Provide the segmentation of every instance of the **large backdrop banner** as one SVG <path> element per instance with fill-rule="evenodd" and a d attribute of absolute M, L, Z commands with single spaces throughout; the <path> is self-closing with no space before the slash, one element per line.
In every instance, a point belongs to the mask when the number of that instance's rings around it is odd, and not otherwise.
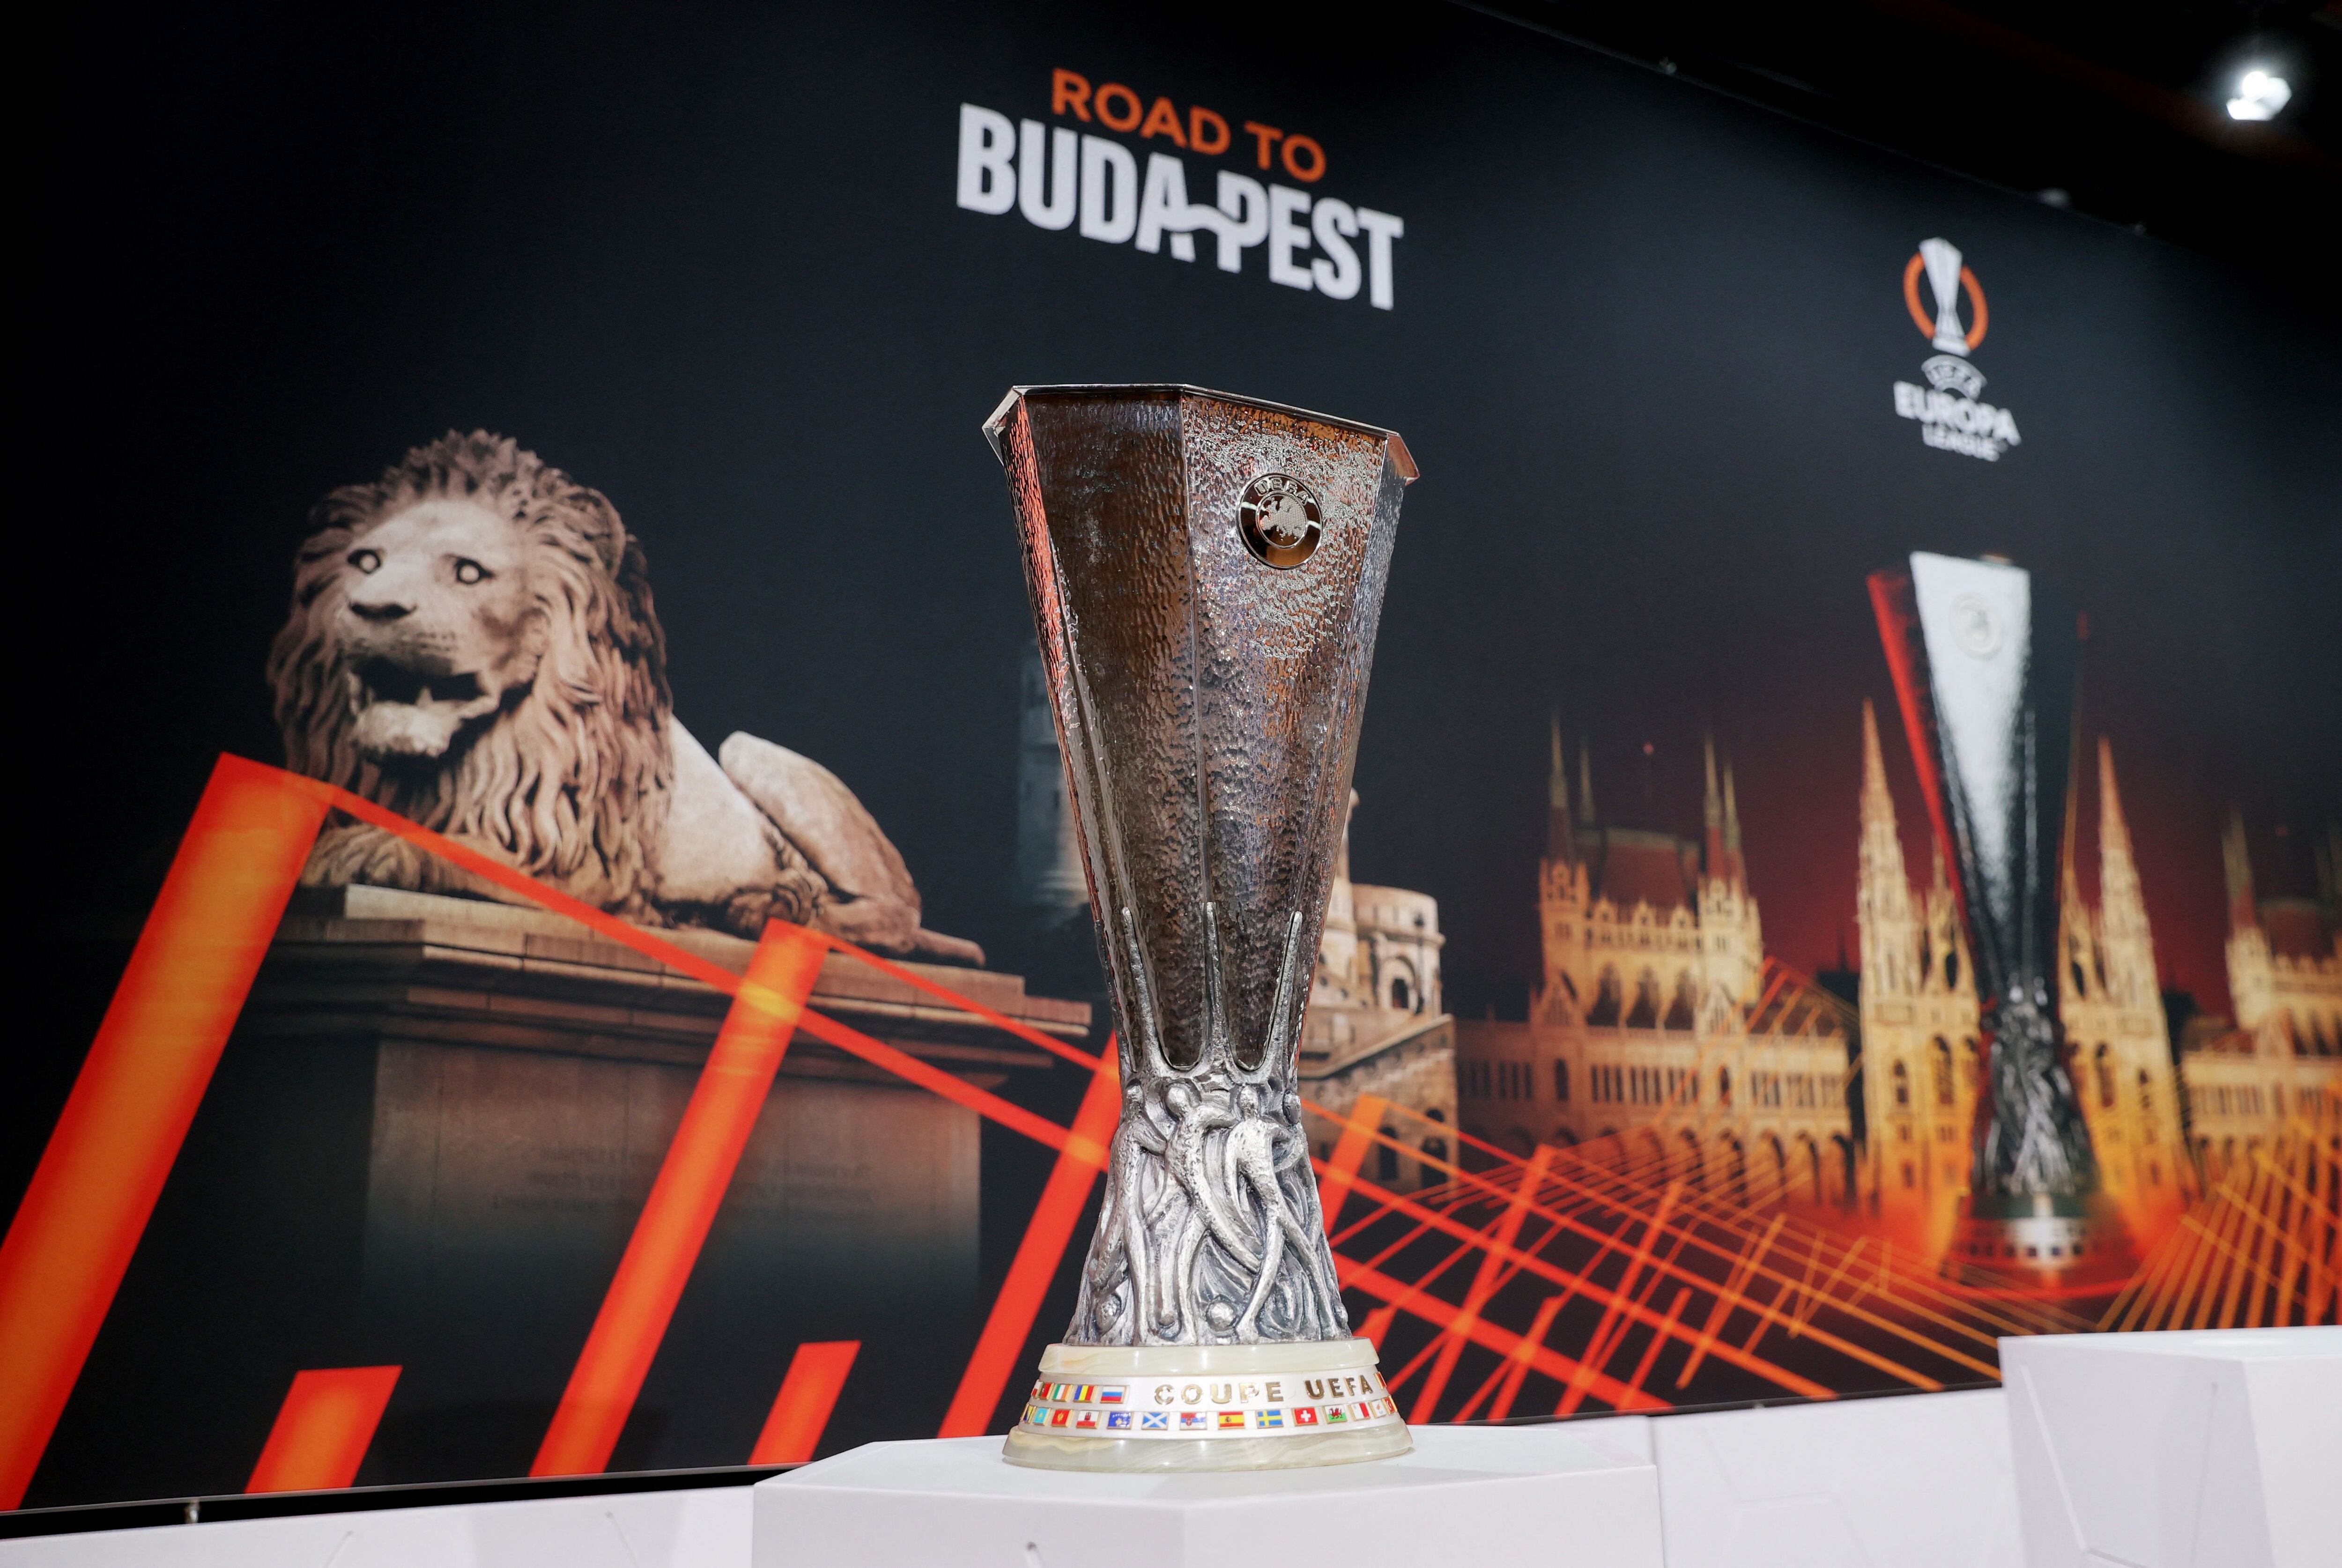
<path fill-rule="evenodd" d="M 2334 1321 L 2342 1104 L 2342 397 L 2337 320 L 2149 238 L 1904 160 L 1496 18 L 1431 5 L 1336 23 L 1231 7 L 885 6 L 92 13 L 55 66 L 40 185 L 23 582 L 50 627 L 22 674 L 67 746 L 29 817 L 0 1158 L 0 1507 L 448 1479 L 784 1463 L 874 1439 L 1004 1431 L 1070 1313 L 1118 1094 L 1108 1009 L 1005 485 L 979 427 L 1012 385 L 1185 382 L 1399 430 L 1416 460 L 1301 1048 L 1299 1094 L 1347 1314 L 1411 1422 L 1586 1414 L 1989 1383 L 1998 1334 Z M 1997 1037 L 1963 908 L 1965 824 L 1941 812 L 1916 624 L 1941 572 L 2029 584 L 2030 603 L 1955 595 L 1937 656 L 1987 658 L 2028 635 L 2064 804 L 2040 832 L 2045 1073 L 2072 1113 L 2073 1204 L 1979 1231 Z"/>

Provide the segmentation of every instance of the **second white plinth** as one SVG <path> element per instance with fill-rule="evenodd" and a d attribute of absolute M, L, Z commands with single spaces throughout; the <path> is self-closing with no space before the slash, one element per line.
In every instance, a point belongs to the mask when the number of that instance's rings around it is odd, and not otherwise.
<path fill-rule="evenodd" d="M 1001 1461 L 999 1437 L 874 1443 L 762 1483 L 754 1490 L 754 1568 L 1226 1568 L 1241 1563 L 1339 1562 L 1346 1568 L 1425 1568 L 1427 1563 L 1465 1563 L 1489 1568 L 1661 1568 L 1657 1475 L 1652 1464 L 1596 1447 L 1561 1426 L 1496 1429 L 1416 1427 L 1415 1452 L 1398 1458 L 1323 1469 L 1159 1475 L 1075 1473 L 1020 1468 Z"/>
<path fill-rule="evenodd" d="M 2000 1343 L 2020 1515 L 2029 1568 L 2342 1568 L 2342 1328 L 2311 1327 L 2004 1337 Z"/>

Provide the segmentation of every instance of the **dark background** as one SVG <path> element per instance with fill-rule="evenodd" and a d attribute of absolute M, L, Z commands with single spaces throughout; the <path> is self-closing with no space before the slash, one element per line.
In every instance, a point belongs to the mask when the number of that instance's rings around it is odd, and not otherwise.
<path fill-rule="evenodd" d="M 1012 382 L 1187 380 L 1397 427 L 1421 464 L 1392 578 L 1359 769 L 1355 874 L 1439 897 L 1451 1011 L 1516 1013 L 1532 974 L 1548 712 L 1590 743 L 1604 815 L 1695 828 L 1703 732 L 1732 756 L 1768 948 L 1801 968 L 1831 967 L 1851 939 L 1860 700 L 1878 700 L 1915 876 L 1927 847 L 1862 577 L 1913 550 L 2004 553 L 2064 584 L 2090 615 L 2084 724 L 2112 737 L 2167 981 L 2225 1009 L 2218 822 L 2242 804 L 2270 893 L 2307 877 L 2305 834 L 2342 810 L 2342 336 L 2330 298 L 1819 129 L 1679 78 L 1460 8 L 1335 24 L 1207 8 L 892 7 L 884 12 L 503 5 L 82 11 L 49 60 L 31 221 L 29 493 L 19 501 L 24 594 L 47 632 L 20 673 L 62 746 L 20 876 L 40 893 L 20 963 L 0 1184 L 19 1193 L 216 753 L 279 760 L 261 672 L 311 503 L 451 427 L 505 433 L 609 495 L 647 549 L 683 721 L 708 744 L 744 728 L 821 760 L 856 789 L 906 854 L 936 927 L 1018 952 L 1010 902 L 1017 651 L 1030 631 L 1000 476 L 976 427 Z M 1330 167 L 1314 191 L 1402 215 L 1395 312 L 1273 286 L 1254 250 L 1241 277 L 954 207 L 957 105 L 1046 120 L 1053 66 L 1314 135 Z M 2026 439 L 1997 465 L 1925 448 L 1888 396 L 1931 351 L 1905 314 L 1899 279 L 1919 239 L 1959 244 L 1989 295 L 1992 329 L 1974 357 Z M 1195 195 L 1218 165 L 1250 169 L 1241 135 L 1227 158 L 1186 157 Z"/>

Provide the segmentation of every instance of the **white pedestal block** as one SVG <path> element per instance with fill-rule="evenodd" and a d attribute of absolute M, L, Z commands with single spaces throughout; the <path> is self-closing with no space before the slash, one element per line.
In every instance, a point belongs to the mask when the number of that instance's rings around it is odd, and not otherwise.
<path fill-rule="evenodd" d="M 1230 1568 L 1240 1563 L 1340 1563 L 1344 1568 L 1422 1568 L 1445 1563 L 1491 1568 L 1661 1568 L 1656 1472 L 1647 1462 L 1552 1428 L 1463 1429 L 1417 1427 L 1414 1452 L 1399 1458 L 1307 1470 L 1154 1475 L 1055 1473 L 1006 1464 L 998 1437 L 870 1444 L 756 1486 L 752 1554 L 756 1568 Z"/>
<path fill-rule="evenodd" d="M 2004 1398 L 2000 1390 L 1937 1393 L 1645 1418 L 1659 1472 L 1668 1568 L 2021 1568 Z M 1608 1416 L 1585 1424 L 1598 1429 L 1628 1418 Z"/>
<path fill-rule="evenodd" d="M 2032 1337 L 2000 1341 L 2027 1562 L 2037 1568 L 2342 1568 L 2342 1328 L 2317 1327 Z"/>
<path fill-rule="evenodd" d="M 55 1535 L 0 1542 L 0 1568 L 744 1568 L 749 1558 L 749 1488 L 726 1486 L 682 1492 L 645 1493 L 329 1513 Z"/>

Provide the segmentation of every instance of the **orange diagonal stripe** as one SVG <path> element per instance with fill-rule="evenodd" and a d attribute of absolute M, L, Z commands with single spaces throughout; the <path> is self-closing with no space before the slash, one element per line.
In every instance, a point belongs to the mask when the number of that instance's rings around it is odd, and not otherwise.
<path fill-rule="evenodd" d="M 631 1411 L 735 1171 L 820 970 L 826 944 L 804 929 L 775 922 L 760 942 L 698 1082 L 531 1470 L 534 1476 L 603 1472 Z"/>
<path fill-rule="evenodd" d="M 1369 1144 L 1375 1141 L 1386 1101 L 1374 1095 L 1361 1095 L 1352 1107 L 1331 1158 L 1321 1165 L 1318 1173 L 1323 1222 L 1329 1237 L 1334 1233 L 1337 1219 Z"/>
<path fill-rule="evenodd" d="M 538 882 L 504 864 L 340 788 L 297 781 L 323 793 L 336 807 L 446 859 L 498 885 L 727 994 L 738 992 L 742 981 L 722 965 Z M 801 1015 L 798 1025 L 812 1035 L 1053 1147 L 1066 1148 L 1066 1130 L 808 1008 Z M 930 982 L 920 986 L 974 1015 L 1005 1023 L 1003 1016 Z M 828 934 L 805 932 L 810 939 L 829 946 L 843 945 Z M 803 930 L 775 921 L 767 929 Z M 1103 1144 L 1091 1152 L 1103 1164 Z"/>
<path fill-rule="evenodd" d="M 126 1270 L 325 816 L 325 804 L 290 774 L 225 755 L 219 759 L 0 1252 L 0 1510 L 18 1506 Z"/>
<path fill-rule="evenodd" d="M 939 1437 L 980 1435 L 986 1429 L 1028 1338 L 1038 1310 L 1059 1265 L 1103 1158 L 1089 1158 L 1090 1150 L 1102 1151 L 1113 1135 L 1119 1114 L 1117 1049 L 1111 1036 L 1076 1116 L 1073 1128 L 1043 1193 L 939 1431 Z"/>
<path fill-rule="evenodd" d="M 801 1463 L 812 1459 L 861 1345 L 858 1341 L 801 1343 L 795 1353 L 771 1411 L 747 1461 L 752 1465 Z"/>
<path fill-rule="evenodd" d="M 352 1485 L 402 1369 L 395 1365 L 302 1371 L 295 1376 L 245 1489 L 247 1494 L 345 1488 Z"/>

